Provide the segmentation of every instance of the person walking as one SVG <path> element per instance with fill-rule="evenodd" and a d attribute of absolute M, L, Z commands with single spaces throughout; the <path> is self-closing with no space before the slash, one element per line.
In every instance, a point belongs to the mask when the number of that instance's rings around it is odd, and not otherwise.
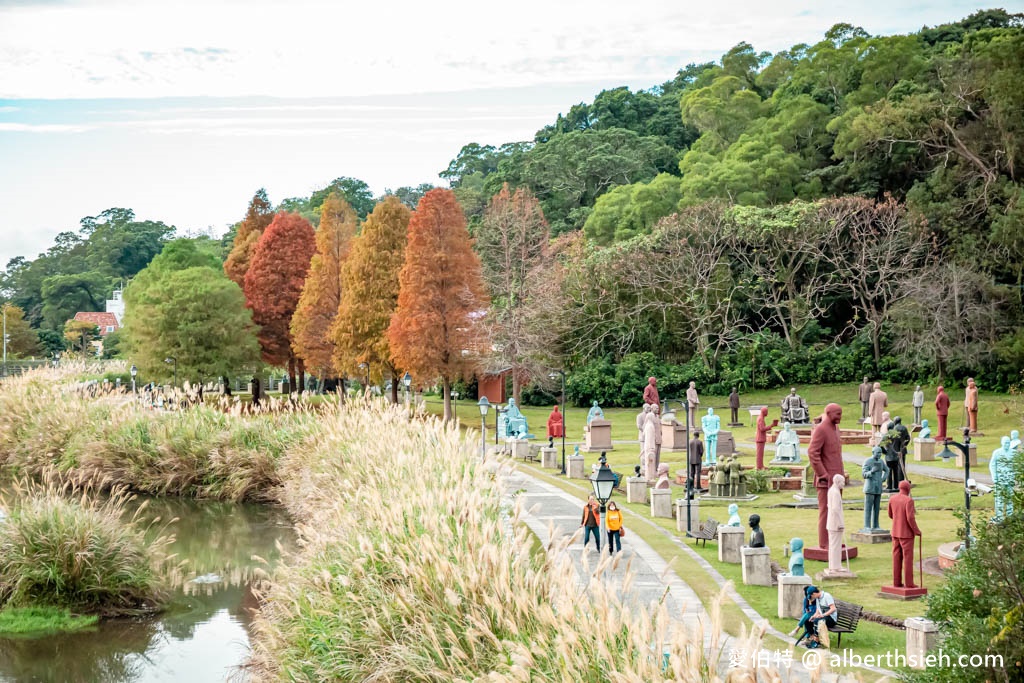
<path fill-rule="evenodd" d="M 584 547 L 585 549 L 592 534 L 597 550 L 600 553 L 600 514 L 598 502 L 593 494 L 590 494 L 587 502 L 584 507 L 581 525 L 584 529 Z"/>
<path fill-rule="evenodd" d="M 618 508 L 616 503 L 613 501 L 608 503 L 605 521 L 607 529 L 608 543 L 609 553 L 621 552 L 621 536 L 623 519 L 622 513 Z"/>

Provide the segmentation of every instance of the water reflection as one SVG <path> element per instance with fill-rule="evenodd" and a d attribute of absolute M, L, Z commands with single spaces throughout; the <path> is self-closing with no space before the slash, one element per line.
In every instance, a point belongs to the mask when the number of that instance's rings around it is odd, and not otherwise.
<path fill-rule="evenodd" d="M 151 499 L 140 516 L 145 521 L 179 519 L 168 530 L 177 535 L 171 550 L 183 563 L 173 576 L 174 598 L 168 610 L 156 618 L 107 620 L 89 632 L 33 638 L 0 638 L 0 681 L 25 681 L 82 683 L 182 681 L 189 683 L 219 682 L 238 675 L 237 667 L 247 658 L 252 608 L 257 604 L 249 588 L 256 574 L 268 568 L 252 556 L 258 556 L 272 566 L 279 555 L 278 544 L 288 547 L 292 541 L 291 527 L 282 511 L 260 506 L 172 499 Z M 152 533 L 158 533 L 164 524 L 154 523 Z"/>

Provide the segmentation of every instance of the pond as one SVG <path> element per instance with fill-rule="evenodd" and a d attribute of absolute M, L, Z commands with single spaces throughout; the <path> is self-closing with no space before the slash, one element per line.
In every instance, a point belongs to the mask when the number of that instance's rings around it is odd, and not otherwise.
<path fill-rule="evenodd" d="M 273 566 L 280 554 L 277 546 L 290 547 L 295 536 L 283 510 L 264 506 L 163 498 L 152 499 L 140 515 L 140 521 L 180 519 L 169 528 L 177 538 L 170 550 L 187 563 L 174 578 L 174 596 L 167 610 L 156 617 L 103 620 L 92 631 L 32 637 L 0 637 L 0 681 L 76 682 L 91 683 L 182 681 L 192 683 L 247 679 L 240 667 L 247 660 L 252 611 L 257 605 L 251 587 L 258 570 Z"/>

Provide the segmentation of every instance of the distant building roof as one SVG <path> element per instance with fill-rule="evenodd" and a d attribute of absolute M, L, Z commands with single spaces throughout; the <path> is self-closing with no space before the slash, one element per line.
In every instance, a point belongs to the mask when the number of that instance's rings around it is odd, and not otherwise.
<path fill-rule="evenodd" d="M 73 320 L 91 323 L 97 325 L 101 336 L 105 336 L 110 332 L 117 330 L 120 326 L 117 318 L 114 313 L 108 312 L 77 312 Z"/>

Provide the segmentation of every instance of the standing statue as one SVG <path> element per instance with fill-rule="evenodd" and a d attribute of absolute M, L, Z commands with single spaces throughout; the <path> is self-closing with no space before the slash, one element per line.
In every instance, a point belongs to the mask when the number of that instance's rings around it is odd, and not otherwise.
<path fill-rule="evenodd" d="M 644 429 L 647 419 L 647 414 L 651 411 L 650 404 L 645 403 L 643 407 L 636 417 L 636 426 L 638 430 L 638 440 L 640 444 L 640 450 L 643 451 L 644 441 Z"/>
<path fill-rule="evenodd" d="M 731 414 L 731 426 L 740 426 L 738 419 L 738 414 L 740 406 L 740 398 L 736 387 L 733 387 L 729 397 L 729 406 Z"/>
<path fill-rule="evenodd" d="M 883 491 L 883 481 L 889 473 L 889 468 L 881 458 L 882 448 L 876 445 L 872 450 L 872 456 L 865 461 L 862 470 L 862 475 L 864 482 L 863 488 L 865 496 L 864 511 L 864 526 L 861 533 L 875 533 L 882 531 L 879 525 L 881 495 Z"/>
<path fill-rule="evenodd" d="M 890 498 L 888 505 L 888 515 L 893 521 L 892 525 L 893 587 L 916 588 L 913 577 L 914 538 L 923 535 L 916 522 L 916 511 L 914 501 L 910 495 L 911 485 L 909 481 L 905 480 L 899 483 L 899 492 Z"/>
<path fill-rule="evenodd" d="M 764 405 L 760 410 L 756 423 L 755 432 L 756 460 L 756 469 L 760 470 L 764 470 L 764 450 L 768 431 L 773 428 L 778 424 L 778 420 L 773 421 L 770 425 L 766 424 L 766 419 L 768 412 L 768 408 Z"/>
<path fill-rule="evenodd" d="M 792 554 L 789 561 L 788 567 L 790 576 L 805 576 L 804 565 L 804 556 L 803 551 L 804 543 L 802 539 L 798 537 L 793 537 L 790 542 Z"/>
<path fill-rule="evenodd" d="M 922 419 L 921 415 L 925 397 L 920 385 L 917 385 L 912 397 L 912 406 L 914 410 L 914 420 L 913 424 L 920 425 Z"/>
<path fill-rule="evenodd" d="M 808 406 L 805 400 L 798 395 L 795 388 L 791 388 L 790 394 L 781 401 L 782 415 L 782 421 L 794 424 L 805 424 L 809 422 L 809 417 Z"/>
<path fill-rule="evenodd" d="M 993 485 L 995 520 L 1000 521 L 1013 514 L 1012 500 L 1011 496 L 1014 486 L 1014 464 L 1015 450 L 1011 447 L 1011 437 L 1003 436 L 1000 447 L 993 451 L 989 464 Z"/>
<path fill-rule="evenodd" d="M 712 495 L 719 497 L 728 497 L 728 474 L 725 460 L 719 462 L 714 466 L 713 489 Z"/>
<path fill-rule="evenodd" d="M 604 413 L 597 400 L 594 400 L 588 414 L 586 424 L 589 425 L 594 419 L 605 419 Z"/>
<path fill-rule="evenodd" d="M 973 378 L 968 378 L 968 383 L 965 392 L 965 397 L 964 404 L 968 418 L 970 431 L 972 434 L 977 433 L 978 429 L 977 419 L 978 415 L 978 388 Z"/>
<path fill-rule="evenodd" d="M 800 462 L 800 443 L 799 436 L 796 432 L 792 430 L 789 422 L 785 422 L 775 441 L 775 456 L 770 464 L 796 464 Z"/>
<path fill-rule="evenodd" d="M 948 414 L 951 402 L 949 396 L 945 393 L 944 386 L 937 386 L 937 394 L 935 403 L 938 425 L 938 431 L 937 440 L 943 441 L 947 438 L 946 434 Z"/>
<path fill-rule="evenodd" d="M 688 457 L 687 484 L 688 490 L 697 489 L 701 489 L 701 479 L 702 465 L 704 450 L 704 445 L 699 432 L 695 432 L 688 445 Z"/>
<path fill-rule="evenodd" d="M 845 525 L 843 511 L 842 491 L 845 486 L 845 477 L 841 473 L 833 476 L 832 484 L 827 493 L 828 508 L 826 528 L 828 535 L 828 572 L 843 572 L 842 559 L 843 538 L 845 531 Z"/>
<path fill-rule="evenodd" d="M 701 422 L 701 426 L 705 436 L 705 455 L 708 459 L 708 464 L 717 462 L 717 444 L 718 434 L 720 430 L 720 417 L 714 414 L 713 408 L 708 408 L 706 416 L 702 417 Z"/>
<path fill-rule="evenodd" d="M 564 423 L 563 416 L 556 404 L 550 414 L 547 423 L 547 435 L 549 439 L 549 447 L 553 447 L 553 439 L 559 437 L 564 437 Z"/>
<path fill-rule="evenodd" d="M 686 392 L 686 398 L 689 410 L 689 417 L 691 429 L 696 429 L 697 425 L 696 416 L 700 403 L 700 400 L 693 380 L 689 382 L 689 387 Z"/>
<path fill-rule="evenodd" d="M 931 439 L 931 430 L 928 419 L 923 419 L 921 423 L 921 429 L 918 435 L 918 439 L 924 440 Z"/>
<path fill-rule="evenodd" d="M 655 377 L 652 376 L 648 378 L 648 382 L 643 391 L 643 403 L 649 405 L 660 405 L 660 398 L 657 386 L 657 381 Z"/>
<path fill-rule="evenodd" d="M 1020 434 L 1019 430 L 1012 430 L 1010 434 L 1010 447 L 1014 452 L 1019 451 L 1021 445 L 1021 441 Z"/>
<path fill-rule="evenodd" d="M 889 469 L 885 492 L 892 493 L 896 491 L 900 478 L 899 453 L 898 455 L 899 442 L 899 436 L 895 429 L 895 424 L 890 420 L 883 429 L 885 429 L 878 445 L 884 449 L 886 466 Z"/>
<path fill-rule="evenodd" d="M 735 498 L 743 495 L 742 485 L 744 478 L 742 465 L 736 457 L 731 457 L 728 464 L 730 496 Z"/>
<path fill-rule="evenodd" d="M 875 382 L 869 400 L 868 410 L 870 421 L 874 432 L 878 433 L 885 422 L 883 418 L 883 413 L 888 404 L 887 399 L 887 395 L 880 387 L 880 383 Z"/>
<path fill-rule="evenodd" d="M 742 525 L 740 520 L 738 503 L 731 503 L 728 508 L 729 518 L 726 525 L 732 527 L 739 527 Z"/>
<path fill-rule="evenodd" d="M 862 422 L 867 420 L 869 413 L 869 403 L 870 397 L 873 391 L 873 386 L 869 381 L 868 377 L 864 376 L 862 384 L 859 387 L 858 394 L 859 400 L 862 406 Z"/>
<path fill-rule="evenodd" d="M 761 548 L 766 547 L 766 544 L 764 534 L 760 526 L 760 516 L 757 514 L 751 514 L 748 519 L 748 523 L 751 529 L 751 533 L 749 543 L 749 547 L 756 548 Z"/>
<path fill-rule="evenodd" d="M 659 489 L 671 489 L 671 484 L 669 478 L 669 472 L 670 468 L 668 464 L 665 463 L 658 466 L 656 474 L 657 478 L 657 481 L 654 488 Z"/>
<path fill-rule="evenodd" d="M 837 404 L 831 403 L 826 406 L 824 415 L 820 423 L 814 427 L 808 450 L 808 457 L 814 472 L 819 511 L 818 528 L 818 546 L 823 549 L 828 547 L 827 517 L 828 507 L 828 489 L 836 475 L 842 475 L 844 471 L 839 425 L 842 417 L 842 408 Z"/>
<path fill-rule="evenodd" d="M 660 455 L 662 444 L 662 433 L 660 411 L 660 404 L 655 403 L 651 405 L 651 414 L 656 425 L 656 428 L 654 432 L 654 456 L 655 467 L 660 466 Z"/>
<path fill-rule="evenodd" d="M 657 466 L 656 458 L 657 434 L 660 430 L 660 423 L 653 410 L 646 413 L 646 421 L 644 426 L 643 443 L 641 455 L 641 463 L 644 467 L 645 477 L 649 480 L 654 480 L 656 472 Z"/>

